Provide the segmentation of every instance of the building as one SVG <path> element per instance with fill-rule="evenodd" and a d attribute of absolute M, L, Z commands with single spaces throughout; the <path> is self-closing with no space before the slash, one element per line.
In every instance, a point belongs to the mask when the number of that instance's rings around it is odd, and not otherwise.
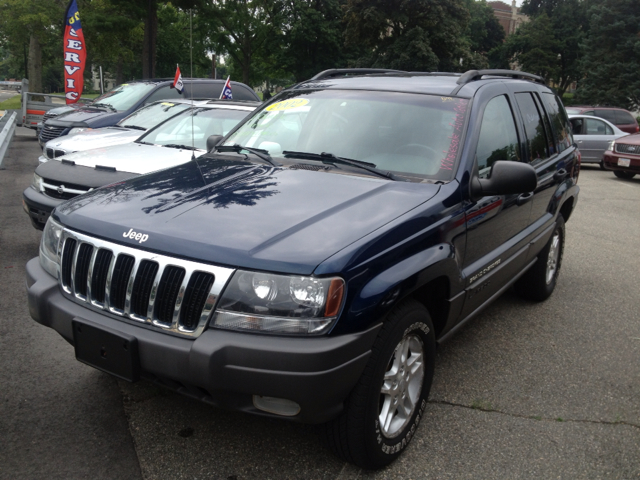
<path fill-rule="evenodd" d="M 528 21 L 528 17 L 519 13 L 520 9 L 516 5 L 515 0 L 512 0 L 511 6 L 504 2 L 500 1 L 491 1 L 486 3 L 494 10 L 494 14 L 497 18 L 499 22 L 504 28 L 506 36 L 514 33 L 521 24 Z"/>

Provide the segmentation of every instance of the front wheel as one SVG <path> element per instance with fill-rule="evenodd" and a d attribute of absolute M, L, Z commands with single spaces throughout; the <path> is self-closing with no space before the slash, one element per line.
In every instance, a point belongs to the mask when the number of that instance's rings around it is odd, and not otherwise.
<path fill-rule="evenodd" d="M 545 246 L 539 254 L 536 262 L 515 284 L 516 291 L 521 296 L 530 300 L 539 301 L 546 300 L 554 291 L 562 262 L 565 236 L 565 223 L 563 218 L 560 214 L 557 218 L 555 227 L 551 237 Z"/>
<path fill-rule="evenodd" d="M 615 170 L 614 172 L 613 172 L 615 176 L 621 179 L 632 179 L 635 175 L 636 174 L 632 172 Z"/>
<path fill-rule="evenodd" d="M 424 306 L 412 299 L 400 304 L 387 318 L 373 346 L 369 361 L 361 378 L 347 400 L 343 414 L 335 420 L 326 425 L 328 443 L 338 456 L 365 469 L 376 469 L 388 465 L 397 458 L 412 439 L 424 413 L 433 376 L 435 355 L 435 336 L 429 314 Z"/>

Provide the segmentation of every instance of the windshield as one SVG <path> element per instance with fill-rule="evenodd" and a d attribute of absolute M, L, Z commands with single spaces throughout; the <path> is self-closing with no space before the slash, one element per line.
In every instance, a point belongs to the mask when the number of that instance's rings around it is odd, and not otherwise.
<path fill-rule="evenodd" d="M 580 109 L 570 108 L 566 108 L 566 109 L 567 114 L 578 114 L 580 113 Z"/>
<path fill-rule="evenodd" d="M 206 139 L 212 135 L 225 135 L 251 111 L 221 108 L 208 108 L 200 107 L 192 110 L 186 111 L 160 125 L 143 136 L 138 141 L 160 145 L 182 145 L 191 146 L 193 141 L 194 148 L 206 150 Z"/>
<path fill-rule="evenodd" d="M 461 139 L 468 101 L 460 98 L 390 92 L 324 90 L 309 92 L 292 92 L 282 101 L 269 105 L 243 125 L 225 141 L 225 145 L 237 144 L 266 150 L 273 156 L 283 156 L 283 150 L 319 154 L 325 152 L 340 157 L 368 162 L 383 170 L 444 180 L 451 178 Z"/>
<path fill-rule="evenodd" d="M 118 86 L 95 99 L 91 104 L 106 104 L 118 111 L 124 111 L 129 109 L 156 87 L 156 84 L 146 83 L 135 83 L 131 84 L 123 84 Z"/>
<path fill-rule="evenodd" d="M 185 103 L 175 103 L 163 101 L 144 106 L 122 120 L 117 124 L 120 126 L 139 127 L 147 130 L 161 123 L 170 117 L 188 109 L 190 105 Z"/>

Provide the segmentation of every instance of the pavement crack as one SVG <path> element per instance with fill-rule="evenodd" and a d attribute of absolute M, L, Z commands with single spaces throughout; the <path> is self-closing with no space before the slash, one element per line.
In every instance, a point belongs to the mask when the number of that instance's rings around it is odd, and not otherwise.
<path fill-rule="evenodd" d="M 499 410 L 493 408 L 473 405 L 468 405 L 442 400 L 429 400 L 428 403 L 463 408 L 471 410 L 481 411 L 491 413 L 496 413 L 512 417 L 540 421 L 551 421 L 561 423 L 580 423 L 584 424 L 617 425 L 623 425 L 635 428 L 640 430 L 640 425 L 635 423 L 621 420 L 612 421 L 580 419 L 570 419 L 558 417 L 553 418 L 536 415 L 529 415 L 512 413 Z"/>

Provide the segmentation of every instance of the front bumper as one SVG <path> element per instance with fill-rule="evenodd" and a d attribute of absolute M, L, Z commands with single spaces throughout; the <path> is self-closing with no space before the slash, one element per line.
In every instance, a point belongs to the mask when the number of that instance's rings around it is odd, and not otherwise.
<path fill-rule="evenodd" d="M 80 320 L 93 326 L 137 338 L 141 377 L 166 386 L 184 394 L 221 407 L 275 417 L 279 416 L 256 409 L 253 404 L 253 394 L 291 400 L 301 405 L 300 413 L 290 419 L 306 423 L 321 423 L 332 419 L 342 411 L 344 401 L 362 374 L 381 324 L 362 332 L 343 336 L 306 338 L 274 336 L 209 329 L 195 339 L 182 338 L 121 321 L 83 307 L 63 296 L 57 281 L 42 269 L 37 257 L 27 263 L 27 287 L 30 313 L 34 320 L 57 331 L 73 345 L 72 320 Z"/>
<path fill-rule="evenodd" d="M 43 230 L 47 220 L 54 208 L 64 202 L 64 200 L 53 199 L 36 190 L 30 186 L 23 191 L 23 204 L 25 211 L 29 216 L 32 224 L 36 229 Z"/>
<path fill-rule="evenodd" d="M 640 174 L 640 159 L 637 155 L 629 154 L 625 154 L 614 152 L 607 151 L 604 155 L 603 161 L 604 167 L 608 170 L 612 170 L 625 171 L 637 174 Z M 630 160 L 630 165 L 627 167 L 619 166 L 617 161 L 621 158 L 628 159 Z"/>

